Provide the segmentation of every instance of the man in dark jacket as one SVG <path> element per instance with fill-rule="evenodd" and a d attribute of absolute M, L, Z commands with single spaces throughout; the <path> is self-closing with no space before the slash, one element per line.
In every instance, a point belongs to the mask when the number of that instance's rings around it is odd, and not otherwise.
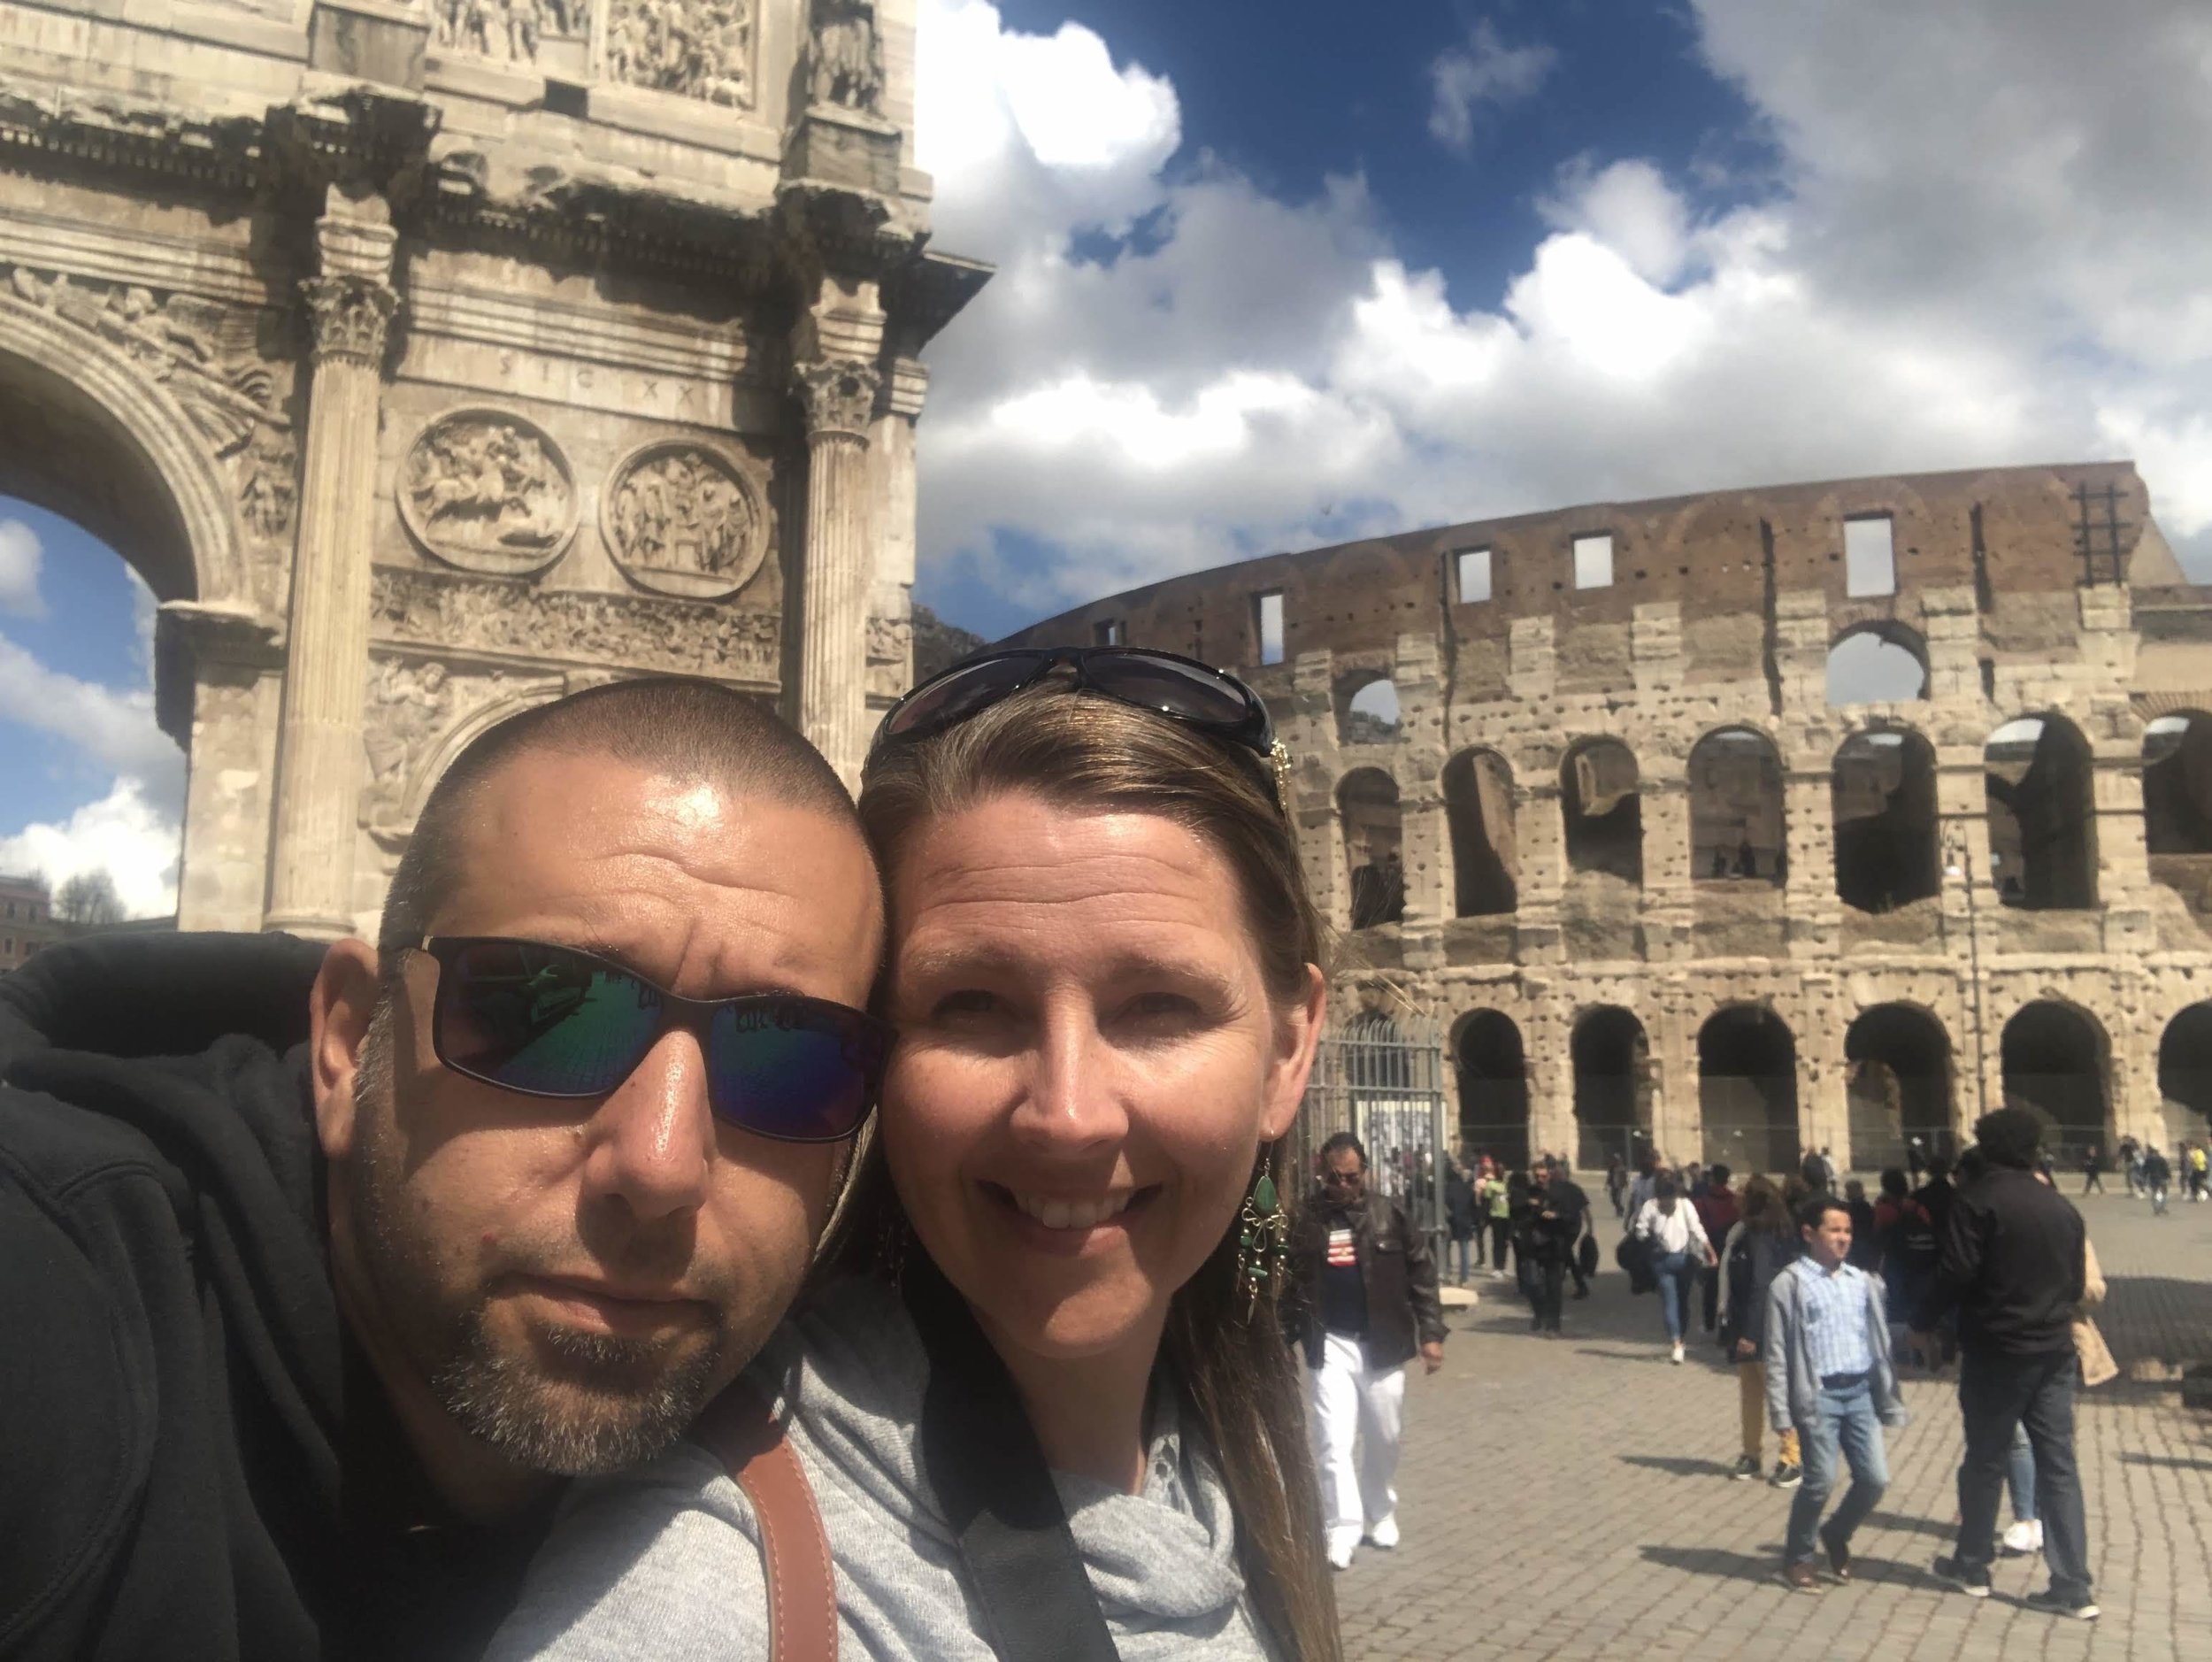
<path fill-rule="evenodd" d="M 0 1653 L 18 1662 L 476 1657 L 502 1617 L 565 1476 L 626 1467 L 667 1447 L 752 1355 L 797 1289 L 833 1191 L 841 1146 L 756 1135 L 708 1086 L 705 1054 L 728 1061 L 718 1027 L 635 1016 L 675 1006 L 645 983 L 704 1002 L 757 993 L 864 1003 L 881 946 L 877 882 L 849 796 L 817 755 L 742 697 L 699 686 L 630 681 L 531 712 L 478 738 L 434 789 L 395 879 L 380 938 L 322 947 L 280 935 L 104 936 L 51 949 L 0 987 Z M 573 1069 L 559 1081 L 514 1071 L 541 1060 Z"/>
<path fill-rule="evenodd" d="M 1283 1309 L 1287 1336 L 1303 1347 L 1311 1384 L 1312 1424 L 1332 1566 L 1348 1568 L 1363 1537 L 1378 1547 L 1393 1548 L 1400 1540 L 1393 1482 L 1399 1455 L 1406 1363 L 1418 1351 L 1429 1373 L 1442 1366 L 1445 1334 L 1436 1272 L 1427 1241 L 1393 1200 L 1367 1192 L 1365 1149 L 1351 1133 L 1338 1133 L 1322 1145 L 1321 1183 L 1294 1222 L 1289 1250 L 1290 1289 Z M 1356 1435 L 1362 1447 L 1355 1464 Z"/>
<path fill-rule="evenodd" d="M 1966 1447 L 1959 1478 L 1961 1520 L 1955 1554 L 1935 1560 L 1937 1577 L 1977 1598 L 1988 1597 L 1997 1513 L 2015 1426 L 2024 1426 L 2035 1458 L 2037 1517 L 2043 1523 L 2051 1586 L 2026 1601 L 2033 1607 L 2081 1619 L 2094 1618 L 2084 1503 L 2073 1443 L 2073 1399 L 2078 1368 L 2072 1327 L 2085 1281 L 2085 1229 L 2079 1213 L 2051 1187 L 2037 1179 L 2041 1126 L 2030 1110 L 2010 1106 L 1981 1118 L 1975 1134 L 1987 1169 L 1951 1199 L 1935 1281 L 1924 1296 L 1914 1324 L 1924 1342 L 1947 1309 L 1958 1309 L 1961 1354 L 1959 1392 Z"/>

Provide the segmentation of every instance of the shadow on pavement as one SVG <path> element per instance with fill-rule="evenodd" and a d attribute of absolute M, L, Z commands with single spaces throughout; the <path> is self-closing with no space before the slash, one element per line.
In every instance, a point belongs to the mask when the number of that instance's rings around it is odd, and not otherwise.
<path fill-rule="evenodd" d="M 1918 1534 L 1948 1541 L 1955 1534 L 1955 1526 L 1930 1519 L 1908 1517 L 1903 1514 L 1878 1511 L 1868 1516 L 1864 1527 Z"/>
<path fill-rule="evenodd" d="M 1624 1464 L 1670 1473 L 1675 1475 L 1687 1477 L 1732 1477 L 1733 1468 L 1724 1463 L 1683 1457 L 1636 1455 L 1630 1454 L 1617 1457 Z"/>
<path fill-rule="evenodd" d="M 1639 1550 L 1646 1561 L 1679 1571 L 1732 1579 L 1763 1581 L 1781 1590 L 1778 1576 L 1781 1563 L 1778 1545 L 1770 1555 L 1760 1556 L 1724 1550 L 1646 1545 Z M 1924 1566 L 1891 1559 L 1855 1555 L 1851 1564 L 1855 1583 L 1933 1585 Z"/>
<path fill-rule="evenodd" d="M 2212 1458 L 2186 1458 L 2124 1451 L 2118 1457 L 2122 1463 L 2179 1470 L 2212 1471 Z"/>

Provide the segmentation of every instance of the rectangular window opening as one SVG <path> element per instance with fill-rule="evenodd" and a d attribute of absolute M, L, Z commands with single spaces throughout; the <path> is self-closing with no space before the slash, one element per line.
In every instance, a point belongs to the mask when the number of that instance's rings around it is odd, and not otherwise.
<path fill-rule="evenodd" d="M 1093 626 L 1094 643 L 1099 646 L 1122 646 L 1125 644 L 1124 622 L 1119 619 L 1108 619 L 1096 622 Z"/>
<path fill-rule="evenodd" d="M 1852 597 L 1882 596 L 1896 593 L 1892 517 L 1886 515 L 1846 519 L 1845 543 L 1847 595 Z"/>
<path fill-rule="evenodd" d="M 1486 548 L 1458 550 L 1454 556 L 1457 599 L 1461 604 L 1488 603 L 1492 598 L 1492 550 Z"/>
<path fill-rule="evenodd" d="M 1610 587 L 1613 582 L 1613 538 L 1609 533 L 1574 537 L 1572 545 L 1574 585 L 1578 590 Z"/>
<path fill-rule="evenodd" d="M 1278 590 L 1258 594 L 1255 599 L 1256 629 L 1259 642 L 1259 661 L 1263 666 L 1283 663 L 1285 656 L 1285 621 L 1283 592 Z"/>

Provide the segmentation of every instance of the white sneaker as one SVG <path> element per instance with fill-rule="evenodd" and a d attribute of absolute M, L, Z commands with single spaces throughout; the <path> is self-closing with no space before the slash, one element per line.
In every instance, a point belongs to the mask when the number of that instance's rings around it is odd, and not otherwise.
<path fill-rule="evenodd" d="M 1348 1570 L 1352 1564 L 1357 1543 L 1354 1542 L 1339 1542 L 1332 1541 L 1327 1550 L 1328 1561 L 1332 1568 L 1338 1571 Z"/>
<path fill-rule="evenodd" d="M 1380 1549 L 1388 1550 L 1396 1548 L 1400 1543 L 1400 1530 L 1394 1515 L 1370 1525 L 1365 1536 L 1366 1542 Z"/>
<path fill-rule="evenodd" d="M 2043 1528 L 2040 1520 L 2020 1520 L 2015 1522 L 2005 1530 L 2001 1539 L 2003 1550 L 2012 1556 L 2024 1556 L 2040 1552 L 2043 1547 Z"/>
<path fill-rule="evenodd" d="M 1685 1348 L 1683 1343 L 1678 1341 L 1672 1345 L 1671 1359 L 1673 1364 L 1678 1365 L 1683 1363 L 1685 1358 Z"/>

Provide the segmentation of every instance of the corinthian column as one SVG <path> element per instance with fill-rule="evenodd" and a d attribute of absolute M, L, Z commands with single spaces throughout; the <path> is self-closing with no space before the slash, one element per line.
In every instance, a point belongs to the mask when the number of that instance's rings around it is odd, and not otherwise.
<path fill-rule="evenodd" d="M 800 327 L 795 360 L 796 388 L 806 411 L 810 458 L 800 617 L 798 717 L 801 730 L 856 791 L 867 741 L 866 630 L 869 590 L 873 578 L 873 477 L 868 463 L 869 433 L 880 379 L 875 362 L 884 326 L 872 282 L 843 287 L 833 281 L 824 284 L 822 300 Z"/>
<path fill-rule="evenodd" d="M 265 927 L 330 939 L 352 932 L 352 881 L 368 649 L 373 512 L 380 366 L 397 296 L 389 281 L 396 235 L 380 197 L 350 199 L 334 189 L 317 228 L 319 274 L 301 284 L 313 329 L 313 363 L 291 596 Z"/>

